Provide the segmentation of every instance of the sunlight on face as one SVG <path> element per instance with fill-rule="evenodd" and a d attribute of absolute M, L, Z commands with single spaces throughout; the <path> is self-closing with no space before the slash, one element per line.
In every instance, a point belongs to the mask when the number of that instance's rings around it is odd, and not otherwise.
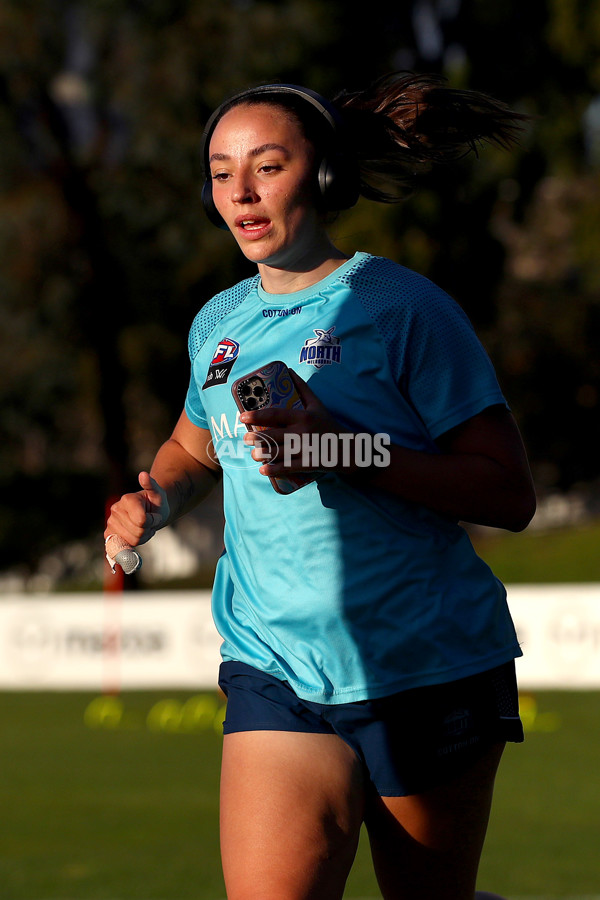
<path fill-rule="evenodd" d="M 260 264 L 282 268 L 294 267 L 298 259 L 305 256 L 316 242 L 320 241 L 323 229 L 316 203 L 316 180 L 314 174 L 314 149 L 303 133 L 301 126 L 291 113 L 278 106 L 262 104 L 236 106 L 226 113 L 216 126 L 210 142 L 210 167 L 215 205 L 247 258 Z"/>

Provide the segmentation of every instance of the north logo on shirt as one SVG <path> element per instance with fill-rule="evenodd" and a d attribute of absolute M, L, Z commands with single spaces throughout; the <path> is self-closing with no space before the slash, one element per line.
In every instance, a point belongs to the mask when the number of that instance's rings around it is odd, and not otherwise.
<path fill-rule="evenodd" d="M 336 326 L 332 326 L 328 330 L 320 329 L 312 329 L 316 337 L 306 340 L 301 350 L 299 358 L 299 362 L 318 368 L 335 363 L 341 363 L 341 339 L 333 335 Z"/>
<path fill-rule="evenodd" d="M 202 389 L 217 385 L 226 383 L 232 368 L 239 354 L 239 343 L 229 338 L 225 338 L 218 343 L 209 366 L 206 379 Z"/>

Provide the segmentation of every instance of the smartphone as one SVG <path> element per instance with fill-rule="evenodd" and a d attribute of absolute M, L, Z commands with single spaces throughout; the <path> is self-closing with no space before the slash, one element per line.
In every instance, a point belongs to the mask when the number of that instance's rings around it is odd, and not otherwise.
<path fill-rule="evenodd" d="M 302 409 L 303 405 L 294 385 L 290 372 L 286 365 L 280 361 L 273 361 L 235 381 L 231 388 L 234 401 L 240 411 L 251 411 L 274 407 L 286 409 Z M 294 473 L 284 477 L 269 477 L 273 487 L 279 494 L 289 494 L 315 480 L 315 475 Z M 249 431 L 266 430 L 262 426 L 246 425 Z"/>

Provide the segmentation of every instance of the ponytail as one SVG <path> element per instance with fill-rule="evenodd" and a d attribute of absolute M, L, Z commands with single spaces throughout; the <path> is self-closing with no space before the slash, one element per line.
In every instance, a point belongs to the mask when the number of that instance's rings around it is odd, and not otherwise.
<path fill-rule="evenodd" d="M 451 163 L 477 150 L 479 144 L 486 142 L 507 149 L 515 144 L 527 116 L 513 111 L 501 102 L 483 93 L 449 88 L 443 76 L 395 73 L 380 78 L 365 90 L 340 93 L 333 102 L 345 120 L 349 140 L 353 143 L 360 169 L 360 194 L 372 200 L 389 203 L 399 201 L 414 188 L 417 177 L 435 166 Z"/>

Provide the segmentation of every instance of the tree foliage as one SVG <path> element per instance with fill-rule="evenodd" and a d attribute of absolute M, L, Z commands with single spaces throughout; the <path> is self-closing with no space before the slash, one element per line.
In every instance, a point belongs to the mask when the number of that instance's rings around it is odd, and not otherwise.
<path fill-rule="evenodd" d="M 593 0 L 536 0 L 491 4 L 484 0 L 416 0 L 400 4 L 384 0 L 360 17 L 339 0 L 53 0 L 5 0 L 0 9 L 0 343 L 0 476 L 2 513 L 0 565 L 34 558 L 48 545 L 101 529 L 104 499 L 129 485 L 138 466 L 147 465 L 179 413 L 188 377 L 185 335 L 196 310 L 215 292 L 250 272 L 229 237 L 208 225 L 198 205 L 202 174 L 197 149 L 205 120 L 225 95 L 251 84 L 273 79 L 308 84 L 327 95 L 356 87 L 395 68 L 442 72 L 456 85 L 486 90 L 533 116 L 517 153 L 483 150 L 480 157 L 425 181 L 416 196 L 395 209 L 362 202 L 333 225 L 334 237 L 344 249 L 380 252 L 430 275 L 458 299 L 483 334 L 526 437 L 540 482 L 564 486 L 598 477 L 600 375 L 595 350 L 600 326 L 598 269 L 600 126 L 600 16 Z"/>

